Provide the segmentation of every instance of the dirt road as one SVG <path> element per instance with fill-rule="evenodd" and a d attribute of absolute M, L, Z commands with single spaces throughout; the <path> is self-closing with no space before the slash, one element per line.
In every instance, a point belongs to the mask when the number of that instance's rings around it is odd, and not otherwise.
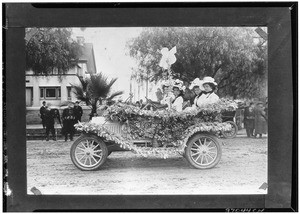
<path fill-rule="evenodd" d="M 137 156 L 131 152 L 115 152 L 110 155 L 101 170 L 89 172 L 85 171 L 81 171 L 72 164 L 69 153 L 72 142 L 55 141 L 27 141 L 27 186 L 28 194 L 34 194 L 29 190 L 34 186 L 44 194 L 68 194 L 77 195 L 84 194 L 91 195 L 114 194 L 122 194 L 126 195 L 131 194 L 189 194 L 266 194 L 268 190 L 258 189 L 262 184 L 267 181 L 267 138 L 259 139 L 251 139 L 244 137 L 238 137 L 234 139 L 219 139 L 222 143 L 223 154 L 220 162 L 215 168 L 207 170 L 199 170 L 191 168 L 188 163 L 182 156 L 175 156 L 167 159 L 153 158 L 145 158 Z"/>

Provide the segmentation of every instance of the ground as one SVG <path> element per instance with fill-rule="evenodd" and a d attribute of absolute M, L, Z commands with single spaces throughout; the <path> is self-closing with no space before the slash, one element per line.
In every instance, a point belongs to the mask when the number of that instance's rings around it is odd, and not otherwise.
<path fill-rule="evenodd" d="M 109 157 L 101 169 L 97 171 L 82 171 L 76 168 L 71 161 L 70 156 L 70 148 L 73 142 L 56 141 L 27 141 L 27 186 L 28 194 L 34 194 L 30 191 L 32 187 L 37 188 L 43 194 L 70 194 L 74 195 L 79 194 L 95 195 L 108 194 L 157 194 L 161 195 L 166 194 L 185 194 L 189 195 L 194 194 L 198 195 L 205 194 L 266 194 L 268 190 L 260 189 L 261 185 L 267 181 L 267 138 L 257 139 L 253 139 L 238 135 L 238 137 L 231 139 L 219 139 L 222 145 L 222 157 L 220 163 L 214 168 L 206 170 L 193 169 L 182 156 L 175 156 L 167 159 L 153 158 L 144 158 L 136 155 L 129 151 L 121 152 L 113 152 Z"/>

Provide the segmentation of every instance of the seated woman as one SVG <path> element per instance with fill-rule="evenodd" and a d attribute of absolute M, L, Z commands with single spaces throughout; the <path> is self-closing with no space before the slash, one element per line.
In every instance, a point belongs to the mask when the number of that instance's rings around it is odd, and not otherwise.
<path fill-rule="evenodd" d="M 215 78 L 209 77 L 204 77 L 204 79 L 203 80 L 199 80 L 199 78 L 197 78 L 191 83 L 190 88 L 191 90 L 191 87 L 194 91 L 196 95 L 193 106 L 191 107 L 186 108 L 185 111 L 194 110 L 200 107 L 202 107 L 208 104 L 211 104 L 216 102 L 220 99 L 219 98 L 214 92 L 214 91 L 216 88 L 217 84 L 214 79 Z"/>
<path fill-rule="evenodd" d="M 160 102 L 160 104 L 161 104 L 165 107 L 166 107 L 170 108 L 171 106 L 171 102 L 175 99 L 174 95 L 170 90 L 170 86 L 169 82 L 165 81 L 165 83 L 164 81 L 162 86 L 163 94 L 163 98 Z"/>
<path fill-rule="evenodd" d="M 197 106 L 202 107 L 200 106 L 204 106 L 208 104 L 212 104 L 217 102 L 218 100 L 219 102 L 219 96 L 214 93 L 214 92 L 216 88 L 217 84 L 214 79 L 215 78 L 209 77 L 204 77 L 202 81 L 202 86 L 204 89 L 201 96 L 198 98 L 197 102 Z"/>
<path fill-rule="evenodd" d="M 203 81 L 198 78 L 194 79 L 189 88 L 191 90 L 193 90 L 196 96 L 195 95 L 194 101 L 192 106 L 187 108 L 186 110 L 188 110 L 195 109 L 201 105 L 202 104 L 198 102 L 200 97 L 201 96 L 203 91 L 204 91 L 203 84 L 202 86 Z"/>
<path fill-rule="evenodd" d="M 171 103 L 171 109 L 178 111 L 176 112 L 181 112 L 183 107 L 183 92 L 185 88 L 185 86 L 183 86 L 183 82 L 178 79 L 176 80 L 175 81 L 173 87 L 173 91 L 175 98 Z"/>
<path fill-rule="evenodd" d="M 164 81 L 162 84 L 162 89 L 163 93 L 162 95 L 163 97 L 161 101 L 159 102 L 152 101 L 151 99 L 146 98 L 147 102 L 156 109 L 170 109 L 171 105 L 171 103 L 175 98 L 173 93 L 169 90 L 170 85 L 169 81 Z"/>

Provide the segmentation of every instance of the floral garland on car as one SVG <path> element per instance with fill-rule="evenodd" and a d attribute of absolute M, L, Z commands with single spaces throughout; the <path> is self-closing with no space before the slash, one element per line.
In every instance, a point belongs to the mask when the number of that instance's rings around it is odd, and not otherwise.
<path fill-rule="evenodd" d="M 164 110 L 158 111 L 142 110 L 135 106 L 121 103 L 108 107 L 104 116 L 111 120 L 126 124 L 126 130 L 130 136 L 134 139 L 144 138 L 155 139 L 162 145 L 171 144 L 181 139 L 183 131 L 194 125 L 199 124 L 215 122 L 221 122 L 221 112 L 230 111 L 237 109 L 237 104 L 233 101 L 225 99 L 221 99 L 219 102 L 205 106 L 205 107 L 193 110 L 180 112 Z M 209 132 L 210 130 L 204 130 Z M 217 131 L 223 131 L 222 129 Z"/>
<path fill-rule="evenodd" d="M 115 133 L 109 130 L 102 125 L 98 125 L 90 122 L 84 123 L 79 122 L 74 127 L 79 131 L 89 133 L 93 133 L 107 141 L 111 141 L 116 143 L 120 145 L 120 147 L 124 149 L 133 151 L 135 153 L 144 157 L 153 156 L 160 157 L 165 159 L 173 155 L 180 154 L 182 155 L 187 142 L 191 136 L 198 132 L 217 132 L 223 130 L 230 130 L 232 125 L 225 123 L 204 123 L 195 125 L 190 127 L 182 133 L 181 138 L 177 141 L 173 143 L 174 147 L 160 147 L 156 148 L 150 147 L 139 147 L 133 144 L 131 140 L 121 135 Z"/>
<path fill-rule="evenodd" d="M 233 101 L 222 99 L 217 103 L 208 105 L 204 108 L 186 112 L 162 111 L 156 111 L 142 110 L 137 107 L 128 104 L 118 103 L 107 108 L 105 116 L 109 120 L 116 121 L 122 125 L 124 134 L 122 135 L 117 134 L 105 128 L 105 125 L 94 124 L 89 122 L 87 123 L 79 123 L 75 125 L 77 130 L 95 134 L 109 141 L 113 141 L 121 146 L 121 148 L 132 150 L 134 152 L 143 156 L 160 156 L 165 158 L 172 154 L 179 153 L 183 153 L 185 145 L 189 138 L 196 132 L 209 132 L 217 134 L 222 131 L 228 131 L 232 128 L 229 124 L 220 122 L 220 113 L 231 110 L 235 110 L 237 106 Z M 131 142 L 135 139 L 140 139 L 142 138 L 156 140 L 161 147 L 157 148 L 138 147 Z M 174 147 L 166 147 L 171 144 Z"/>

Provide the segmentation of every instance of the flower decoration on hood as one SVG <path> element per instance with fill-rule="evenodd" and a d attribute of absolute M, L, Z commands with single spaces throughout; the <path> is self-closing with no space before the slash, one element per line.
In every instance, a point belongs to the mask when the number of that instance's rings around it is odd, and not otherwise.
<path fill-rule="evenodd" d="M 171 65 L 175 63 L 176 62 L 176 58 L 175 53 L 177 52 L 176 47 L 175 45 L 171 50 L 168 50 L 168 48 L 162 48 L 160 52 L 161 52 L 162 56 L 162 57 L 159 63 L 159 66 L 165 69 L 170 69 Z"/>

